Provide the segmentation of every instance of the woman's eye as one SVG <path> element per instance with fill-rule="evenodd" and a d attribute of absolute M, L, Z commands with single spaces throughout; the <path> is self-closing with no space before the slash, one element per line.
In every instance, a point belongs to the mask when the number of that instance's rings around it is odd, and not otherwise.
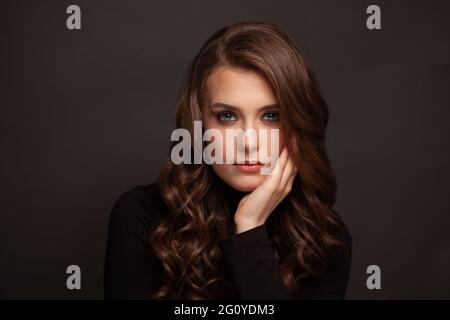
<path fill-rule="evenodd" d="M 220 114 L 219 114 L 217 118 L 218 118 L 219 121 L 232 121 L 236 120 L 236 119 L 233 114 L 234 113 L 229 112 L 225 112 Z"/>
<path fill-rule="evenodd" d="M 263 117 L 264 120 L 273 121 L 277 121 L 278 119 L 278 112 L 268 112 L 264 114 Z"/>

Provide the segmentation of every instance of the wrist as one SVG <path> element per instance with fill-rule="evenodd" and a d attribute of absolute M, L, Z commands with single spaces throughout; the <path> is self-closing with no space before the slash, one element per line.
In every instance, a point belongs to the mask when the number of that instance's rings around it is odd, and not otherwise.
<path fill-rule="evenodd" d="M 263 224 L 263 222 L 251 221 L 244 221 L 246 222 L 240 221 L 235 221 L 235 230 L 236 234 L 238 234 L 249 230 L 257 227 Z"/>

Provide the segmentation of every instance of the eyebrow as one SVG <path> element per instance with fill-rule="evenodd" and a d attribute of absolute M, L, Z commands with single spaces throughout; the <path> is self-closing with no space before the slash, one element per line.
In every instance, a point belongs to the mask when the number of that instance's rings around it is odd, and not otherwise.
<path fill-rule="evenodd" d="M 236 111 L 240 111 L 240 108 L 236 106 L 235 106 L 220 102 L 215 102 L 211 104 L 211 109 L 223 107 L 224 108 L 228 108 Z M 269 109 L 271 109 L 278 108 L 278 104 L 274 103 L 276 104 L 271 104 L 263 106 L 258 108 L 258 111 L 265 111 Z"/>

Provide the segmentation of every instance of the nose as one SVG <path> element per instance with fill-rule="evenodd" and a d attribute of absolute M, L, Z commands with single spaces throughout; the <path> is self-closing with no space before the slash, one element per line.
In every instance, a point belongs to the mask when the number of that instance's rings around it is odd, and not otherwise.
<path fill-rule="evenodd" d="M 259 146 L 258 141 L 258 128 L 254 126 L 253 122 L 248 121 L 250 122 L 246 122 L 242 129 L 244 130 L 244 135 L 239 138 L 244 139 L 241 143 L 238 143 L 239 148 L 241 148 L 240 152 L 245 153 L 246 158 L 249 159 L 251 158 L 249 157 L 253 157 L 253 159 L 258 159 L 257 154 Z M 242 147 L 243 145 L 244 149 L 242 151 Z"/>

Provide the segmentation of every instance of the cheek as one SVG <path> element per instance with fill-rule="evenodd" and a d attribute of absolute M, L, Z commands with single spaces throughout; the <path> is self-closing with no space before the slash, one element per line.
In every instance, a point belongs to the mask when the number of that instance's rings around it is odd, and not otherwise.
<path fill-rule="evenodd" d="M 259 146 L 261 150 L 262 149 L 267 150 L 266 154 L 273 156 L 278 156 L 282 151 L 285 146 L 285 141 L 283 137 L 282 137 L 280 133 L 278 137 L 270 137 L 266 144 L 263 143 Z"/>
<path fill-rule="evenodd" d="M 280 154 L 281 152 L 285 146 L 285 142 L 283 137 L 280 137 L 279 142 L 279 150 Z"/>
<path fill-rule="evenodd" d="M 233 185 L 233 181 L 237 180 L 236 176 L 236 172 L 233 169 L 232 165 L 220 164 L 212 164 L 212 167 L 214 171 L 219 178 L 225 182 L 230 185 Z"/>
<path fill-rule="evenodd" d="M 237 147 L 238 149 L 238 144 L 236 140 L 232 135 L 227 138 L 226 129 L 221 129 L 217 128 L 215 129 L 221 132 L 218 136 L 214 138 L 215 143 L 214 143 L 216 148 L 220 148 L 223 157 L 217 157 L 222 159 L 222 164 L 229 164 L 234 163 L 238 152 Z M 219 170 L 224 170 L 223 168 Z"/>
<path fill-rule="evenodd" d="M 202 120 L 203 122 L 203 134 L 205 134 L 206 130 L 210 129 L 215 130 L 209 133 L 213 136 L 208 138 L 209 141 L 203 141 L 203 151 L 209 144 L 213 144 L 213 146 L 209 146 L 215 151 L 212 151 L 212 155 L 220 162 L 225 163 L 225 151 L 224 153 L 225 147 L 225 130 L 218 127 L 215 121 L 216 120 L 213 115 L 208 113 Z M 222 157 L 219 157 L 220 153 L 222 153 Z"/>
<path fill-rule="evenodd" d="M 220 129 L 215 128 L 221 133 L 217 135 L 214 139 L 215 148 L 220 150 L 217 156 L 216 156 L 219 161 L 219 158 L 222 164 L 227 163 L 226 160 L 228 152 L 227 151 L 227 144 L 226 140 L 225 131 Z M 220 158 L 219 154 L 223 155 Z"/>

